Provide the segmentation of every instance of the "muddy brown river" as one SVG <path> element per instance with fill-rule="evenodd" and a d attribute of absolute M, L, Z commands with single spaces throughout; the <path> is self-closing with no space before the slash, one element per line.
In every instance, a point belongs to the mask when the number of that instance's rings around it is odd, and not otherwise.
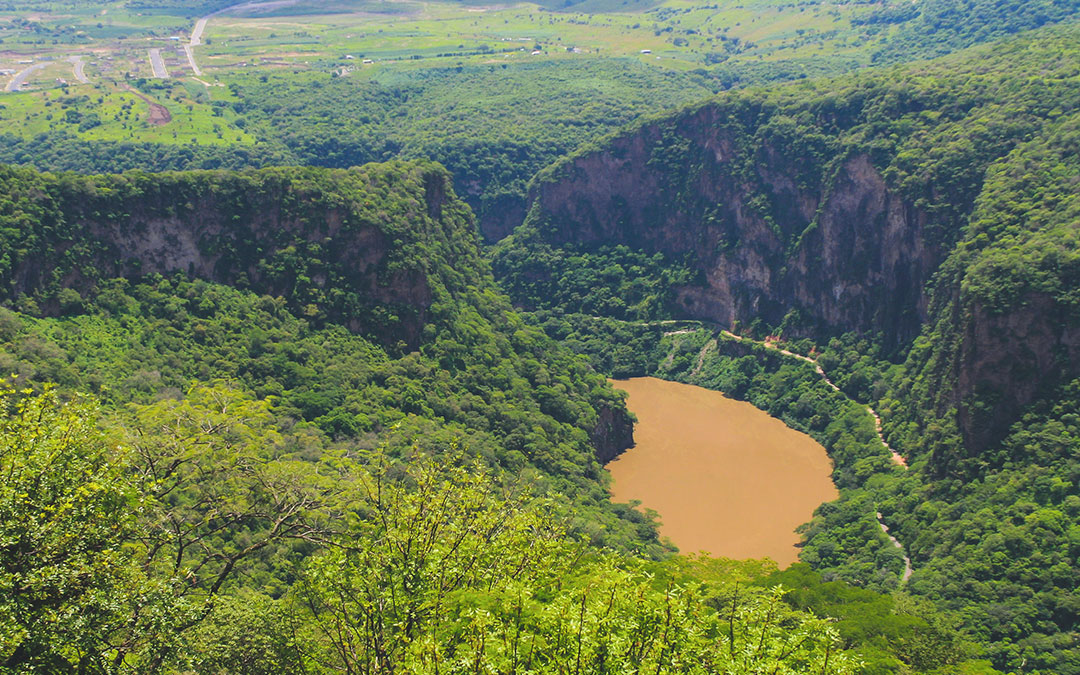
<path fill-rule="evenodd" d="M 705 551 L 715 556 L 739 558 L 773 558 L 782 568 L 797 560 L 795 527 L 809 520 L 818 504 L 837 498 L 838 493 L 830 478 L 832 464 L 823 447 L 807 435 L 794 430 L 748 403 L 732 400 L 717 391 L 653 378 L 635 378 L 627 380 L 612 380 L 612 385 L 629 393 L 628 407 L 639 418 L 635 430 L 636 445 L 606 466 L 613 476 L 613 500 L 620 502 L 636 499 L 660 514 L 662 536 L 667 537 L 685 553 Z"/>

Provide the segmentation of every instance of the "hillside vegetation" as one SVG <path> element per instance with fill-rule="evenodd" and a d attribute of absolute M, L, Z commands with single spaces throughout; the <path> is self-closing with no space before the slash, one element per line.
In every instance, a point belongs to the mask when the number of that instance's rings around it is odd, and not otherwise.
<path fill-rule="evenodd" d="M 533 180 L 529 218 L 495 250 L 494 269 L 515 302 L 538 311 L 532 321 L 591 355 L 598 366 L 622 374 L 660 374 L 710 386 L 748 400 L 820 438 L 835 461 L 841 500 L 823 507 L 805 533 L 804 561 L 832 576 L 875 588 L 896 587 L 901 560 L 876 523 L 878 511 L 911 555 L 916 571 L 905 589 L 958 616 L 1000 668 L 1051 673 L 1080 672 L 1075 644 L 1077 568 L 1076 378 L 1080 376 L 1077 152 L 1080 99 L 1080 33 L 1064 27 L 923 64 L 771 89 L 726 94 L 658 120 L 647 120 L 552 165 Z M 847 397 L 827 387 L 809 365 L 708 333 L 664 337 L 662 328 L 620 324 L 620 320 L 693 319 L 756 336 L 780 335 L 796 352 L 813 353 Z M 885 439 L 913 466 L 907 473 L 892 466 L 865 404 L 883 414 Z M 631 358 L 609 337 L 620 334 L 639 347 Z"/>
<path fill-rule="evenodd" d="M 0 162 L 0 197 L 0 673 L 730 673 L 764 675 L 1080 675 L 1080 33 L 1077 0 L 866 2 L 559 0 L 501 6 L 343 0 L 249 6 L 213 16 L 195 53 L 206 72 L 196 78 L 182 48 L 195 18 L 226 7 L 224 0 L 0 0 L 0 68 L 29 69 L 27 91 L 0 93 Z M 839 495 L 802 526 L 801 562 L 780 571 L 773 562 L 683 556 L 657 534 L 661 514 L 611 500 L 605 463 L 633 445 L 633 417 L 607 376 L 658 376 L 724 391 L 813 436 L 828 450 Z M 170 77 L 149 78 L 149 48 L 161 48 Z M 75 75 L 82 57 L 91 83 L 56 82 Z"/>
<path fill-rule="evenodd" d="M 652 519 L 625 504 L 611 504 L 599 462 L 630 444 L 630 421 L 619 395 L 583 361 L 522 320 L 492 283 L 469 212 L 453 194 L 446 171 L 430 163 L 391 163 L 344 171 L 301 169 L 85 177 L 6 168 L 3 173 L 4 303 L 0 311 L 0 367 L 12 375 L 0 393 L 0 667 L 6 672 L 472 672 L 485 669 L 551 673 L 575 663 L 592 673 L 622 672 L 631 661 L 658 672 L 855 673 L 859 646 L 894 666 L 911 654 L 861 635 L 860 618 L 833 623 L 809 613 L 845 590 L 805 577 L 820 597 L 785 603 L 769 562 L 673 558 L 657 541 Z M 957 639 L 906 607 L 874 595 L 861 598 L 883 616 L 925 627 L 938 642 Z"/>
<path fill-rule="evenodd" d="M 43 69 L 33 72 L 26 90 L 0 96 L 0 161 L 83 173 L 259 167 L 294 163 L 342 168 L 396 158 L 427 158 L 443 163 L 453 173 L 457 190 L 478 215 L 483 235 L 492 243 L 509 233 L 525 217 L 525 184 L 540 169 L 561 156 L 636 119 L 691 103 L 724 89 L 832 75 L 871 65 L 933 57 L 1023 30 L 1072 20 L 1080 7 L 1075 0 L 1024 2 L 891 1 L 882 3 L 757 0 L 714 2 L 563 2 L 477 7 L 461 2 L 391 3 L 354 0 L 318 4 L 260 3 L 211 17 L 203 43 L 194 49 L 204 74 L 196 75 L 179 45 L 189 41 L 190 21 L 227 6 L 221 1 L 115 0 L 111 2 L 35 3 L 33 18 L 0 15 L 0 68 L 23 70 L 32 59 Z M 170 78 L 157 79 L 148 66 L 147 47 L 160 47 Z M 90 83 L 74 82 L 70 58 L 84 58 Z M 150 102 L 169 111 L 169 122 L 154 122 L 147 113 Z"/>

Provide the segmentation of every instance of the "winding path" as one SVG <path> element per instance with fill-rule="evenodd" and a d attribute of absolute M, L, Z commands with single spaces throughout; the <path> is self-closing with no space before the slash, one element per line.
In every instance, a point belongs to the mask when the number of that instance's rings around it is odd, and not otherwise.
<path fill-rule="evenodd" d="M 197 64 L 194 52 L 194 47 L 202 45 L 202 37 L 209 19 L 224 13 L 250 9 L 283 7 L 295 4 L 300 0 L 271 0 L 266 2 L 254 1 L 247 1 L 226 7 L 206 15 L 196 21 L 189 39 L 189 43 L 183 46 L 190 67 L 194 76 L 202 77 L 203 73 Z"/>
<path fill-rule="evenodd" d="M 728 330 L 720 329 L 720 335 L 742 342 L 749 342 L 811 364 L 828 386 L 843 393 L 827 375 L 819 362 L 809 356 L 784 349 L 771 340 L 757 340 L 732 333 Z M 889 527 L 882 518 L 880 510 L 874 514 L 881 529 L 904 558 L 904 570 L 901 574 L 900 583 L 907 583 L 915 570 L 912 566 L 912 559 L 908 556 L 903 544 L 889 533 Z M 907 470 L 907 461 L 889 445 L 881 431 L 881 418 L 873 407 L 866 406 L 866 410 L 874 419 L 874 427 L 880 442 L 888 450 L 895 464 Z M 706 352 L 716 348 L 716 340 L 709 340 L 698 355 L 698 364 L 691 375 L 698 375 L 704 362 Z M 694 332 L 687 328 L 664 333 L 665 336 L 676 335 L 683 335 Z M 674 354 L 674 349 L 669 356 L 669 362 Z M 676 323 L 674 322 L 651 322 L 655 323 Z"/>
<path fill-rule="evenodd" d="M 901 583 L 907 583 L 913 572 L 913 568 L 910 559 L 901 543 L 889 532 L 889 528 L 882 520 L 883 516 L 880 512 L 876 512 L 876 517 L 880 527 L 896 548 L 900 549 L 905 564 L 905 568 L 901 578 Z"/>
<path fill-rule="evenodd" d="M 202 44 L 201 38 L 209 19 L 224 9 L 197 20 L 190 37 L 189 43 L 183 47 L 193 74 L 197 77 L 201 77 L 203 74 L 196 62 L 193 48 Z"/>
<path fill-rule="evenodd" d="M 704 345 L 699 353 L 695 367 L 689 375 L 690 379 L 697 377 L 703 367 L 706 356 L 711 351 L 716 349 L 718 345 L 716 339 L 711 339 Z"/>
<path fill-rule="evenodd" d="M 759 341 L 737 335 L 727 330 L 721 330 L 722 334 L 735 340 L 757 344 L 785 355 L 805 361 L 813 365 L 816 371 L 828 385 L 837 391 L 841 391 L 837 385 L 829 378 L 824 370 L 816 360 L 808 356 L 789 351 L 768 340 L 764 341 Z M 910 558 L 905 549 L 898 539 L 889 532 L 889 527 L 884 523 L 882 514 L 876 511 L 875 516 L 880 528 L 896 548 L 900 550 L 905 566 L 901 578 L 901 584 L 905 584 L 913 574 L 913 569 Z M 875 422 L 875 429 L 881 443 L 890 453 L 894 463 L 906 469 L 907 465 L 906 460 L 889 445 L 883 436 L 880 416 L 870 405 L 865 407 Z"/>
<path fill-rule="evenodd" d="M 721 330 L 722 334 L 728 337 L 739 341 L 753 343 L 777 351 L 782 354 L 805 361 L 813 365 L 816 371 L 829 386 L 840 393 L 840 388 L 830 379 L 818 361 L 808 356 L 789 351 L 768 340 L 760 341 L 738 335 L 726 330 Z M 870 406 L 866 406 L 867 411 L 875 421 L 875 431 L 881 443 L 890 453 L 893 463 L 906 469 L 907 465 L 905 458 L 894 450 L 888 443 L 883 435 L 881 420 L 877 412 Z"/>

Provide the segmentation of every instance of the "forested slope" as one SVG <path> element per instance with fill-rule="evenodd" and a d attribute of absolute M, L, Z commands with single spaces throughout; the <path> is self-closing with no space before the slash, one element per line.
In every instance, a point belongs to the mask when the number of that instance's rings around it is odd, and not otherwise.
<path fill-rule="evenodd" d="M 480 395 L 492 379 L 478 370 L 483 360 L 505 365 L 511 354 L 544 360 L 558 356 L 558 374 L 525 373 L 520 362 L 504 375 L 522 397 L 535 397 L 518 377 L 554 377 L 551 390 L 550 410 L 558 409 L 561 420 L 550 419 L 553 445 L 575 454 L 563 468 L 596 477 L 597 465 L 577 453 L 588 453 L 588 435 L 604 436 L 595 407 L 608 410 L 607 422 L 617 424 L 618 400 L 605 384 L 535 331 L 524 330 L 496 289 L 480 256 L 470 212 L 453 195 L 446 172 L 436 165 L 395 163 L 351 170 L 275 169 L 238 173 L 215 172 L 87 177 L 4 170 L 4 282 L 7 301 L 26 313 L 57 317 L 50 321 L 90 321 L 123 342 L 154 316 L 173 323 L 192 358 L 172 359 L 172 384 L 182 382 L 184 369 L 207 365 L 199 350 L 236 348 L 229 340 L 256 341 L 246 356 L 261 354 L 269 343 L 318 332 L 348 330 L 357 349 L 382 351 L 393 360 L 418 351 L 443 371 L 455 372 L 453 384 Z M 259 315 L 243 328 L 258 333 L 276 326 L 279 332 L 240 336 L 214 322 L 219 302 L 232 315 Z M 278 374 L 306 371 L 313 386 L 320 386 L 315 364 L 297 363 Z M 627 446 L 630 435 L 625 432 L 597 451 L 610 456 Z M 281 394 L 288 382 L 252 380 L 267 393 Z M 491 419 L 501 415 L 471 412 L 468 405 L 449 417 Z M 246 358 L 216 358 L 211 363 L 244 367 Z M 347 392 L 327 384 L 330 402 Z M 118 367 L 138 368 L 130 357 L 120 357 Z M 421 391 L 438 401 L 438 387 Z M 323 412 L 345 413 L 329 405 Z M 326 349 L 325 358 L 342 358 Z M 227 370 L 213 376 L 237 376 Z"/>
<path fill-rule="evenodd" d="M 579 663 L 596 673 L 623 672 L 628 662 L 671 673 L 711 670 L 855 673 L 862 638 L 842 637 L 831 622 L 802 611 L 829 602 L 836 588 L 799 607 L 783 602 L 769 563 L 671 558 L 657 541 L 653 521 L 628 505 L 611 505 L 599 461 L 630 443 L 630 420 L 620 397 L 588 364 L 521 320 L 494 285 L 469 210 L 454 196 L 446 170 L 429 163 L 390 163 L 343 171 L 300 169 L 90 177 L 5 169 L 2 175 L 3 305 L 0 309 L 0 365 L 9 375 L 0 390 L 0 669 L 4 672 L 473 672 L 484 669 L 551 673 Z M 881 596 L 860 598 L 896 626 L 913 622 L 948 642 L 955 637 Z M 893 664 L 901 653 L 878 646 L 878 656 Z"/>
<path fill-rule="evenodd" d="M 619 319 L 691 318 L 761 336 L 778 333 L 804 352 L 814 349 L 845 393 L 883 413 L 885 438 L 913 464 L 907 473 L 891 468 L 865 409 L 843 407 L 826 388 L 816 393 L 810 366 L 789 367 L 720 338 L 710 352 L 705 338 L 642 338 L 655 360 L 622 369 L 686 378 L 739 395 L 817 435 L 832 452 L 844 491 L 840 502 L 823 508 L 808 532 L 803 559 L 832 574 L 873 586 L 893 585 L 896 561 L 873 516 L 879 511 L 912 555 L 916 570 L 907 588 L 948 608 L 990 646 L 997 667 L 1059 673 L 1080 672 L 1073 635 L 1077 624 L 1077 442 L 1072 423 L 1080 365 L 1080 318 L 1075 297 L 1078 280 L 1077 114 L 1080 102 L 1080 33 L 1071 27 L 1041 31 L 936 61 L 839 79 L 724 95 L 662 119 L 645 121 L 548 168 L 532 182 L 530 217 L 495 253 L 495 272 L 517 303 L 544 311 L 536 317 L 550 333 L 589 345 L 588 321 L 562 312 L 586 311 Z"/>
<path fill-rule="evenodd" d="M 455 173 L 423 160 L 337 169 L 292 168 L 89 176 L 0 167 L 0 372 L 0 533 L 0 672 L 592 672 L 931 673 L 1080 673 L 1080 312 L 1077 308 L 1080 147 L 1080 31 L 1065 25 L 927 63 L 722 95 L 673 114 L 645 119 L 552 165 L 524 188 L 534 169 L 596 134 L 663 106 L 730 84 L 728 72 L 660 74 L 621 64 L 552 71 L 542 66 L 401 74 L 365 89 L 327 75 L 305 92 L 285 79 L 250 77 L 237 87 L 236 111 L 274 140 L 238 148 L 84 143 L 63 136 L 0 139 L 2 157 L 60 167 L 237 167 L 298 162 L 349 165 L 401 155 L 442 157 Z M 714 388 L 747 400 L 820 440 L 832 457 L 841 499 L 821 507 L 804 530 L 803 564 L 779 573 L 768 563 L 672 557 L 647 513 L 610 501 L 602 464 L 631 443 L 631 417 L 603 375 L 655 374 Z M 884 3 L 875 14 L 915 56 L 1069 18 L 1076 3 L 970 3 Z M 454 181 L 493 222 L 492 236 L 523 217 L 526 223 L 494 251 L 494 279 L 469 207 L 455 194 Z M 815 357 L 835 388 L 804 360 L 717 332 L 718 326 L 759 338 L 778 334 L 786 348 Z M 882 413 L 884 437 L 911 467 L 893 464 L 866 405 Z M 910 579 L 882 524 L 902 542 L 916 570 Z M 765 62 L 742 80 L 792 76 Z M 572 80 L 576 95 L 529 103 Z M 485 121 L 511 105 L 502 125 Z"/>
<path fill-rule="evenodd" d="M 585 57 L 579 63 L 563 62 L 382 71 L 370 79 L 332 77 L 329 73 L 284 73 L 272 71 L 259 75 L 236 75 L 230 83 L 230 102 L 215 103 L 232 109 L 256 143 L 225 146 L 84 140 L 60 130 L 30 139 L 0 134 L 0 162 L 32 165 L 41 170 L 66 170 L 87 173 L 153 170 L 236 169 L 291 164 L 346 168 L 376 161 L 428 158 L 442 163 L 453 173 L 457 192 L 473 206 L 488 237 L 494 241 L 508 233 L 524 216 L 525 183 L 540 169 L 587 140 L 619 128 L 642 114 L 675 107 L 711 94 L 720 86 L 709 75 L 661 71 L 629 60 Z M 168 91 L 167 84 L 150 80 L 139 84 L 146 94 L 156 98 Z"/>
<path fill-rule="evenodd" d="M 525 185 L 538 170 L 565 154 L 636 119 L 682 106 L 724 89 L 834 75 L 870 64 L 889 64 L 933 57 L 1039 26 L 1074 21 L 1080 6 L 1075 0 L 1004 1 L 891 0 L 854 13 L 852 23 L 821 1 L 798 3 L 799 13 L 827 15 L 776 34 L 780 42 L 758 50 L 750 37 L 729 36 L 728 30 L 790 5 L 768 2 L 748 5 L 722 3 L 653 7 L 648 3 L 591 1 L 582 3 L 540 3 L 538 32 L 547 33 L 544 21 L 568 20 L 571 12 L 595 13 L 589 20 L 620 23 L 635 15 L 634 28 L 653 25 L 644 47 L 708 37 L 683 65 L 671 68 L 632 57 L 592 53 L 526 62 L 495 58 L 490 45 L 447 45 L 436 64 L 399 55 L 368 71 L 338 76 L 346 63 L 304 61 L 303 69 L 266 65 L 220 73 L 228 93 L 186 83 L 134 77 L 120 83 L 174 109 L 184 106 L 205 122 L 204 136 L 163 133 L 155 142 L 134 141 L 148 128 L 133 100 L 124 104 L 124 123 L 104 105 L 102 96 L 73 91 L 31 104 L 43 133 L 32 136 L 12 129 L 0 133 L 0 161 L 48 170 L 70 170 L 88 173 L 148 170 L 234 169 L 291 164 L 345 168 L 374 161 L 426 158 L 440 162 L 452 172 L 458 194 L 475 209 L 485 238 L 493 242 L 508 234 L 525 216 Z M 190 3 L 173 0 L 133 0 L 122 4 L 139 14 L 195 17 L 224 7 L 226 0 Z M 345 3 L 325 11 L 362 11 L 363 3 Z M 84 134 L 105 120 L 110 132 Z M 458 55 L 482 57 L 484 61 L 443 59 Z M 246 139 L 244 143 L 222 144 L 222 137 Z M 425 35 L 431 26 L 421 21 L 415 29 Z M 698 23 L 718 9 L 717 21 Z M 13 122 L 29 122 L 13 110 Z M 69 27 L 57 16 L 56 29 Z M 408 7 L 400 19 L 408 26 Z"/>

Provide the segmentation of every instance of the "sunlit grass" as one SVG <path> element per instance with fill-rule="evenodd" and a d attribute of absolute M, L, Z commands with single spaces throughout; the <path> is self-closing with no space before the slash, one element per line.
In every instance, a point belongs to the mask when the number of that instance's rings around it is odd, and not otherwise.
<path fill-rule="evenodd" d="M 574 11 L 557 12 L 529 3 L 488 4 L 434 1 L 336 0 L 319 4 L 319 15 L 307 5 L 286 6 L 267 14 L 223 15 L 212 18 L 196 51 L 205 84 L 217 85 L 272 71 L 323 72 L 364 79 L 389 68 L 407 72 L 420 68 L 509 64 L 540 60 L 556 63 L 595 57 L 631 58 L 655 68 L 690 71 L 722 62 L 727 66 L 786 60 L 842 59 L 865 64 L 879 39 L 865 35 L 849 19 L 873 9 L 857 5 L 794 5 L 776 0 L 667 0 L 661 3 L 635 0 L 589 0 Z M 34 18 L 55 33 L 51 40 L 11 26 L 12 17 L 0 18 L 0 68 L 21 69 L 28 58 L 55 60 L 28 81 L 34 92 L 0 95 L 5 132 L 26 136 L 61 129 L 89 139 L 169 142 L 250 143 L 254 136 L 231 123 L 232 111 L 211 105 L 230 96 L 227 86 L 206 86 L 194 81 L 182 48 L 192 23 L 183 17 L 133 12 L 117 1 L 102 9 L 48 12 L 48 2 Z M 123 83 L 152 76 L 147 51 L 160 47 L 172 80 L 160 93 L 173 118 L 166 126 L 152 126 L 145 121 L 146 103 L 135 103 Z M 46 101 L 80 92 L 90 97 L 72 116 Z M 83 55 L 92 85 L 76 85 L 68 56 Z M 83 116 L 93 112 L 101 124 L 86 129 Z M 41 89 L 60 91 L 60 79 L 68 82 L 66 93 L 43 95 Z"/>

